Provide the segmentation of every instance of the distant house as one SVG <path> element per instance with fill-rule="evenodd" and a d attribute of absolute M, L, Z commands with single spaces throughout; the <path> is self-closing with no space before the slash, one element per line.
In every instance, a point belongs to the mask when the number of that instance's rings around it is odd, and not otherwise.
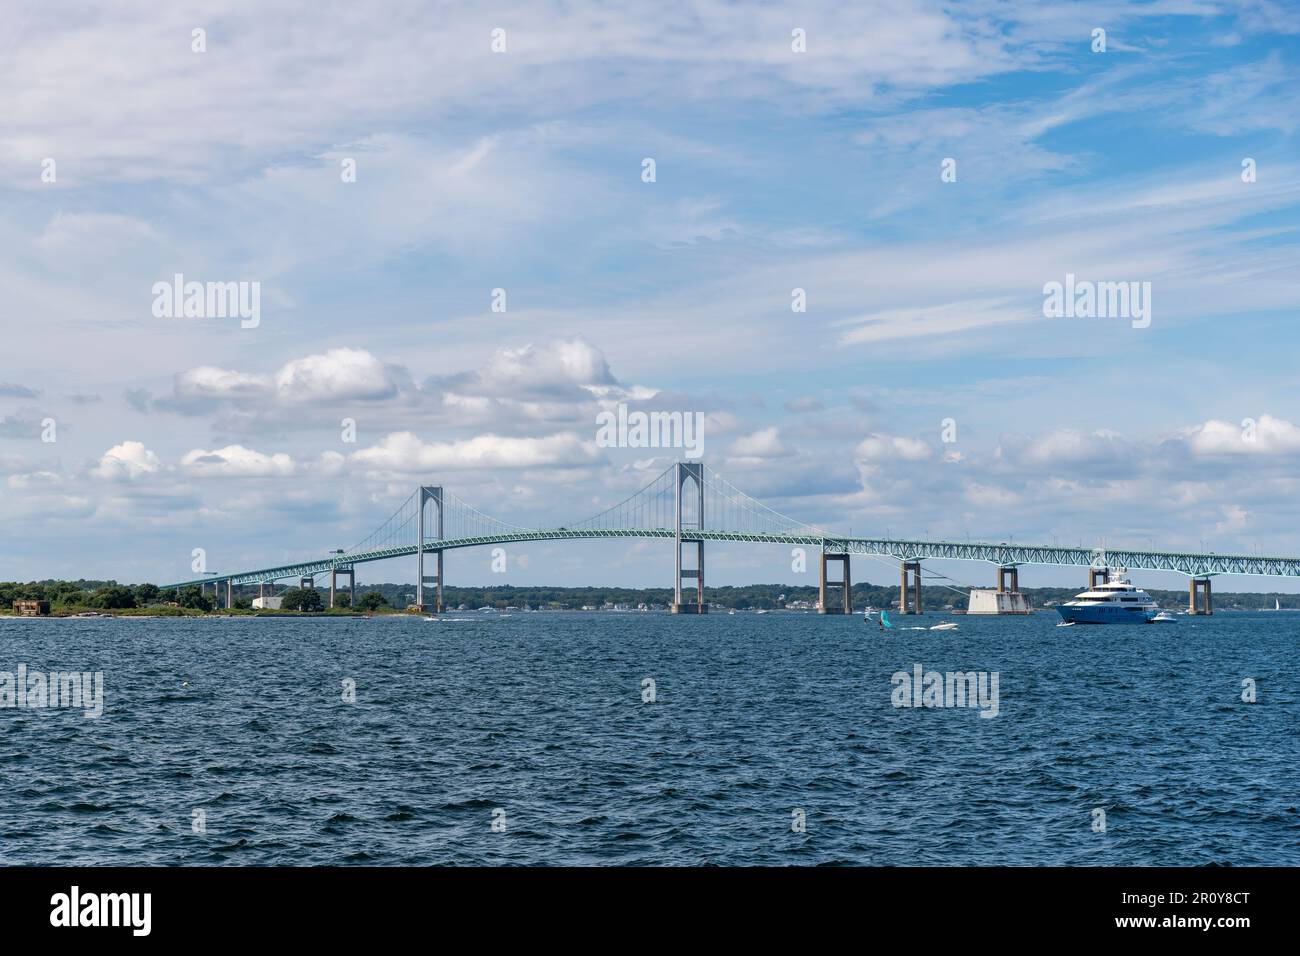
<path fill-rule="evenodd" d="M 252 609 L 282 609 L 282 602 L 283 598 L 279 596 L 268 596 L 266 597 L 257 597 L 252 600 Z"/>
<path fill-rule="evenodd" d="M 23 616 L 46 616 L 50 614 L 51 607 L 49 601 L 35 600 L 17 600 L 13 602 L 13 609 L 16 614 Z"/>

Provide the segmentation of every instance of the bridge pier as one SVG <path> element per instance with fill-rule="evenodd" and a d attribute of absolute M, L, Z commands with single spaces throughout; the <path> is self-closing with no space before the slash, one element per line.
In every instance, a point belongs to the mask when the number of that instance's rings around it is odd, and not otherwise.
<path fill-rule="evenodd" d="M 331 573 L 329 606 L 332 610 L 336 605 L 337 579 L 339 575 L 347 575 L 349 584 L 350 598 L 349 607 L 355 607 L 355 570 L 351 568 L 332 568 Z"/>
<path fill-rule="evenodd" d="M 438 613 L 443 610 L 443 550 L 437 548 L 433 552 L 436 556 L 436 575 L 431 577 L 424 574 L 424 562 L 426 551 L 426 536 L 425 509 L 428 502 L 432 501 L 437 506 L 436 537 L 440 542 L 444 536 L 444 503 L 443 488 L 439 486 L 421 486 L 418 495 L 417 520 L 417 586 L 415 610 L 425 612 L 429 610 L 426 606 L 424 595 L 424 584 L 436 584 L 435 601 L 431 612 Z"/>
<path fill-rule="evenodd" d="M 706 614 L 708 609 L 704 596 L 704 540 L 688 540 L 677 542 L 677 558 L 676 562 L 677 578 L 675 587 L 674 602 L 670 608 L 672 614 Z M 683 544 L 696 546 L 696 567 L 692 569 L 683 569 L 682 553 L 681 548 Z M 695 597 L 693 602 L 683 601 L 682 580 L 695 580 Z"/>
<path fill-rule="evenodd" d="M 421 610 L 426 610 L 431 613 L 440 613 L 445 610 L 443 598 L 443 564 L 444 553 L 442 549 L 429 552 L 435 556 L 435 562 L 436 574 L 426 576 L 422 574 L 422 583 L 435 585 L 433 607 L 426 607 L 423 603 L 422 594 L 418 599 L 421 605 Z"/>
<path fill-rule="evenodd" d="M 840 554 L 829 554 L 823 549 L 820 561 L 820 591 L 818 611 L 821 614 L 852 614 L 850 561 L 850 556 L 847 552 Z M 841 599 L 838 605 L 832 605 L 828 600 L 828 581 L 827 566 L 830 561 L 840 561 L 842 570 Z"/>
<path fill-rule="evenodd" d="M 673 614 L 706 614 L 708 610 L 704 588 L 704 539 L 690 536 L 689 530 L 703 531 L 704 527 L 705 492 L 704 487 L 704 467 L 702 462 L 676 462 L 675 467 L 675 568 L 674 600 L 670 609 Z M 683 486 L 689 479 L 695 483 L 696 518 L 694 522 L 684 521 L 683 514 L 687 499 L 683 495 Z M 682 544 L 696 545 L 696 568 L 684 570 L 682 559 Z M 683 601 L 682 579 L 694 579 L 696 596 L 693 604 Z"/>
<path fill-rule="evenodd" d="M 226 579 L 226 600 L 225 609 L 229 610 L 233 609 L 233 592 L 231 579 Z"/>
<path fill-rule="evenodd" d="M 999 566 L 997 569 L 997 593 L 1018 593 L 1018 566 Z M 1009 588 L 1007 585 L 1009 581 Z"/>
<path fill-rule="evenodd" d="M 1107 567 L 1095 567 L 1089 566 L 1088 590 L 1093 590 L 1100 584 L 1104 584 L 1109 583 L 1109 577 L 1110 569 Z"/>
<path fill-rule="evenodd" d="M 1202 578 L 1192 577 L 1189 581 L 1189 606 L 1188 615 L 1205 616 L 1212 615 L 1211 579 L 1208 575 Z M 1203 595 L 1203 603 L 1199 600 Z"/>
<path fill-rule="evenodd" d="M 917 560 L 904 560 L 901 565 L 900 595 L 899 604 L 899 614 L 914 614 L 919 615 L 923 613 L 921 591 L 921 562 Z M 913 593 L 912 605 L 909 610 L 908 592 L 910 587 Z M 912 576 L 909 586 L 909 572 Z"/>

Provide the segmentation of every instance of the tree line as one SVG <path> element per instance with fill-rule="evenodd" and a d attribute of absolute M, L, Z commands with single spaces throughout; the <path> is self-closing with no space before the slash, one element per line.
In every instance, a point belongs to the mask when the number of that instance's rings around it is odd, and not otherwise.
<path fill-rule="evenodd" d="M 217 607 L 210 589 L 205 592 L 196 585 L 178 589 L 163 589 L 149 583 L 126 585 L 117 582 L 79 579 L 0 583 L 0 612 L 8 613 L 17 599 L 48 600 L 54 613 L 99 610 L 164 609 L 174 606 L 185 611 L 211 612 Z M 443 601 L 448 608 L 504 608 L 571 610 L 609 605 L 668 606 L 673 596 L 671 588 L 569 587 L 499 585 L 483 587 L 446 587 Z M 819 589 L 814 585 L 757 584 L 706 588 L 706 601 L 713 605 L 740 610 L 775 609 L 797 602 L 816 603 Z M 415 600 L 415 587 L 410 584 L 385 583 L 358 587 L 357 612 L 405 608 Z M 1215 608 L 1272 609 L 1276 598 L 1285 607 L 1300 607 L 1300 596 L 1279 593 L 1215 592 Z M 329 589 L 292 587 L 279 592 L 282 610 L 313 612 L 327 609 Z M 898 587 L 860 582 L 852 586 L 853 607 L 891 607 L 898 599 Z M 929 610 L 939 610 L 948 605 L 965 610 L 967 591 L 929 585 L 922 587 L 922 602 Z M 1071 600 L 1080 588 L 1021 588 L 1034 607 Z M 1164 608 L 1186 607 L 1187 591 L 1146 589 Z M 249 610 L 260 589 L 254 585 L 233 588 L 234 608 Z M 336 591 L 336 608 L 349 607 L 349 591 Z M 433 589 L 426 589 L 425 603 L 433 602 Z"/>

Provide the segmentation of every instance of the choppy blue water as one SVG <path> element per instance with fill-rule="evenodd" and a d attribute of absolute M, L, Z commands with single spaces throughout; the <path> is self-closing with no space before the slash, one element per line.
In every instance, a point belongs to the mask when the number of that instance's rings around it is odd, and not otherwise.
<path fill-rule="evenodd" d="M 1300 772 L 1297 761 L 1300 614 L 1227 613 L 1168 626 L 1057 629 L 1055 617 L 959 619 L 956 632 L 880 631 L 856 618 L 785 615 L 568 614 L 448 615 L 441 619 L 0 620 L 0 669 L 104 671 L 106 713 L 96 721 L 69 710 L 0 709 L 0 862 L 11 864 L 1300 864 Z M 973 709 L 895 708 L 890 675 L 919 663 L 926 669 L 999 672 L 999 714 L 988 720 Z M 1257 681 L 1257 703 L 1241 701 L 1243 677 Z M 643 679 L 655 680 L 656 702 L 643 702 Z M 343 680 L 355 680 L 356 703 L 343 702 Z M 1106 833 L 1094 832 L 1095 808 L 1105 809 Z M 796 808 L 806 815 L 806 832 L 791 831 Z M 205 833 L 193 832 L 195 810 L 203 810 Z"/>

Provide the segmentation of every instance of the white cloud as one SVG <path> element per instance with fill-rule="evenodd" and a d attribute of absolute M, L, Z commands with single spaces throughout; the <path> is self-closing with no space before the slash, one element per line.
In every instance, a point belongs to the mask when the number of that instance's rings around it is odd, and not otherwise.
<path fill-rule="evenodd" d="M 514 398 L 542 394 L 552 395 L 568 393 L 574 398 L 587 398 L 594 391 L 605 390 L 618 385 L 601 350 L 581 338 L 574 337 L 518 347 L 498 349 L 480 370 L 448 380 L 447 387 L 450 392 L 482 396 L 509 396 Z M 585 395 L 575 395 L 575 389 L 584 389 Z"/>
<path fill-rule="evenodd" d="M 544 466 L 586 465 L 598 460 L 593 437 L 583 438 L 571 433 L 562 433 L 543 438 L 516 438 L 493 435 L 481 435 L 467 440 L 425 443 L 410 431 L 387 435 L 377 446 L 357 451 L 352 457 L 358 464 L 375 471 L 400 473 L 491 468 L 522 468 Z"/>
<path fill-rule="evenodd" d="M 106 480 L 132 479 L 161 471 L 162 465 L 157 455 L 139 441 L 125 441 L 107 450 L 90 473 Z"/>
<path fill-rule="evenodd" d="M 886 462 L 894 460 L 917 461 L 931 457 L 931 449 L 923 440 L 908 437 L 873 434 L 860 442 L 855 450 L 855 456 L 860 460 L 870 462 Z"/>
<path fill-rule="evenodd" d="M 782 441 L 777 426 L 770 426 L 746 436 L 738 437 L 728 449 L 728 454 L 732 457 L 757 461 L 761 460 L 785 457 L 793 453 Z"/>
<path fill-rule="evenodd" d="M 1204 456 L 1249 454 L 1270 455 L 1286 454 L 1300 451 L 1300 428 L 1291 422 L 1265 413 L 1254 422 L 1253 429 L 1246 423 L 1238 424 L 1217 420 L 1210 420 L 1185 432 L 1184 438 L 1193 452 Z"/>
<path fill-rule="evenodd" d="M 372 400 L 392 397 L 397 394 L 399 386 L 392 369 L 364 349 L 336 348 L 323 353 L 292 361 L 283 366 L 275 376 L 276 393 L 284 401 L 297 403 L 327 400 Z"/>
<path fill-rule="evenodd" d="M 295 464 L 289 455 L 282 453 L 268 455 L 237 445 L 230 445 L 214 451 L 195 449 L 188 452 L 181 459 L 181 467 L 188 472 L 201 477 L 275 477 L 291 475 L 295 470 Z"/>
<path fill-rule="evenodd" d="M 272 386 L 269 377 L 208 366 L 201 366 L 180 373 L 175 377 L 174 386 L 175 395 L 180 398 L 242 399 L 263 397 Z"/>

